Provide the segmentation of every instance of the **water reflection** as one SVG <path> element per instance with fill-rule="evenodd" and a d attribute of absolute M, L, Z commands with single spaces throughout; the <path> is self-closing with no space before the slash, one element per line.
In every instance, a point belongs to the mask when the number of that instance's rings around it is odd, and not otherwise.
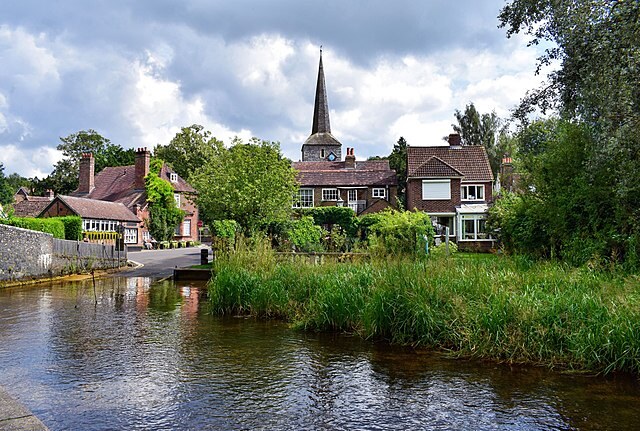
<path fill-rule="evenodd" d="M 259 322 L 244 318 L 218 318 L 208 313 L 202 284 L 181 285 L 144 278 L 111 278 L 97 281 L 95 296 L 92 281 L 0 290 L 0 383 L 26 403 L 52 429 L 429 429 L 635 429 L 640 417 L 635 407 L 640 399 L 640 388 L 635 380 L 622 376 L 608 379 L 561 375 L 538 369 L 518 368 L 444 359 L 433 354 L 368 342 L 344 335 L 300 333 L 279 322 Z"/>

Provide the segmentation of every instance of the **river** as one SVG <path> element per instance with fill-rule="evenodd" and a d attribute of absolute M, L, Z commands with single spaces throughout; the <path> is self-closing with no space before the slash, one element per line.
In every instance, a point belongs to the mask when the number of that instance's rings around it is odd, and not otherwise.
<path fill-rule="evenodd" d="M 519 367 L 448 359 L 433 353 L 366 341 L 347 335 L 305 333 L 293 330 L 282 322 L 264 322 L 242 317 L 222 318 L 209 314 L 203 285 L 153 281 L 149 278 L 116 277 L 96 280 L 96 294 L 90 280 L 0 289 L 0 384 L 35 413 L 52 430 L 204 430 L 208 429 L 327 430 L 472 430 L 546 430 L 569 429 L 594 430 L 637 430 L 640 423 L 640 384 L 636 378 L 623 375 L 608 377 L 569 375 L 531 367 Z"/>

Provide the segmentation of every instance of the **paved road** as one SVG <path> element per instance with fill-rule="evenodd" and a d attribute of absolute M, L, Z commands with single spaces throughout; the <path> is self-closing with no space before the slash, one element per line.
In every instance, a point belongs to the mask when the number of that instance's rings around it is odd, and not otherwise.
<path fill-rule="evenodd" d="M 189 248 L 161 250 L 148 250 L 137 252 L 128 252 L 128 259 L 144 266 L 123 271 L 113 275 L 130 276 L 153 277 L 162 278 L 172 275 L 174 267 L 185 267 L 200 264 L 200 247 L 193 247 Z"/>

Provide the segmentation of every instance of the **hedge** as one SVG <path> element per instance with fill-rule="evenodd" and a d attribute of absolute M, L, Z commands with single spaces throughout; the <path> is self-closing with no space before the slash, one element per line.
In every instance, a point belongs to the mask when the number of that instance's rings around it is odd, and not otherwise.
<path fill-rule="evenodd" d="M 58 218 L 31 218 L 27 217 L 23 218 L 17 218 L 13 217 L 5 220 L 0 220 L 0 223 L 26 229 L 48 233 L 52 234 L 56 238 L 65 239 L 65 224 Z"/>
<path fill-rule="evenodd" d="M 70 240 L 75 240 L 77 241 L 82 240 L 82 219 L 78 216 L 67 216 L 57 218 L 62 221 L 64 225 L 65 239 Z"/>

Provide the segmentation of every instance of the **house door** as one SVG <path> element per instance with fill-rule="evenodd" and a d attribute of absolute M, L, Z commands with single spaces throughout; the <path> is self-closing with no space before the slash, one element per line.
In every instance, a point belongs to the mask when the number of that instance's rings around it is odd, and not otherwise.
<path fill-rule="evenodd" d="M 354 190 L 348 190 L 348 202 L 353 202 L 357 201 L 357 190 L 353 189 Z"/>

